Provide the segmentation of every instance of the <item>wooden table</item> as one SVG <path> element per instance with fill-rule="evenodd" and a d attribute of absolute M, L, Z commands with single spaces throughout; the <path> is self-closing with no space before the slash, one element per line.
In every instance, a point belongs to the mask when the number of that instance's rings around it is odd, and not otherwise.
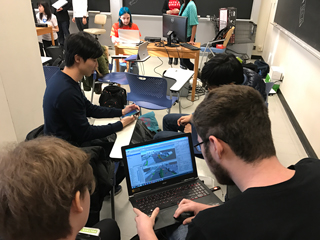
<path fill-rule="evenodd" d="M 199 60 L 200 50 L 190 50 L 186 48 L 180 46 L 175 48 L 167 47 L 157 47 L 156 48 L 155 43 L 149 43 L 148 47 L 147 49 L 150 56 L 166 57 L 177 58 L 184 58 L 195 59 L 194 66 L 193 86 L 192 87 L 192 96 L 191 100 L 194 101 L 195 96 L 195 92 L 197 81 L 197 77 L 199 64 Z M 137 54 L 138 48 L 139 47 L 132 47 L 117 45 L 115 45 L 115 55 L 123 54 L 128 55 L 132 55 Z M 116 60 L 116 68 L 119 73 L 120 68 L 119 65 L 119 60 Z M 200 48 L 200 43 L 196 43 L 196 47 Z"/>
<path fill-rule="evenodd" d="M 55 45 L 55 43 L 53 35 L 52 27 L 50 26 L 46 27 L 36 27 L 37 35 L 38 36 L 49 33 L 51 34 L 52 44 L 54 47 Z"/>

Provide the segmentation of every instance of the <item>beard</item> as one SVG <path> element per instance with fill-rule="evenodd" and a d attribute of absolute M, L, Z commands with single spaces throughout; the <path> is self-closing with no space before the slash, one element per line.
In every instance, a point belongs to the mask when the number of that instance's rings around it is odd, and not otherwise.
<path fill-rule="evenodd" d="M 215 161 L 210 152 L 209 147 L 205 146 L 205 158 L 208 166 L 210 170 L 215 176 L 217 180 L 220 184 L 229 185 L 235 185 L 235 184 L 231 178 L 229 173 L 227 169 L 226 169 L 220 164 Z"/>

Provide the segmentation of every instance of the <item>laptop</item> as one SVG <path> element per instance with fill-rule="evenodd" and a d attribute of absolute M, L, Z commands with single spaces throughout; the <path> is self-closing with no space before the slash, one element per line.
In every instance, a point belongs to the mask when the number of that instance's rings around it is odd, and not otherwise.
<path fill-rule="evenodd" d="M 150 57 L 148 53 L 147 46 L 148 46 L 148 42 L 143 42 L 145 43 L 140 44 L 138 48 L 138 54 L 136 55 L 132 55 L 128 57 L 124 60 L 129 61 L 143 62 L 149 59 Z"/>
<path fill-rule="evenodd" d="M 134 45 L 134 46 L 139 43 L 140 43 L 140 34 L 139 30 L 134 30 L 122 29 L 118 29 L 119 39 L 121 45 Z"/>
<path fill-rule="evenodd" d="M 122 152 L 124 164 L 129 200 L 134 207 L 139 209 L 150 216 L 155 207 L 160 207 L 160 211 L 157 217 L 154 228 L 155 230 L 169 226 L 179 222 L 172 217 L 177 208 L 177 204 L 184 198 L 190 199 L 197 202 L 211 205 L 218 204 L 222 204 L 219 198 L 198 178 L 191 137 L 189 133 L 151 141 L 122 147 Z"/>

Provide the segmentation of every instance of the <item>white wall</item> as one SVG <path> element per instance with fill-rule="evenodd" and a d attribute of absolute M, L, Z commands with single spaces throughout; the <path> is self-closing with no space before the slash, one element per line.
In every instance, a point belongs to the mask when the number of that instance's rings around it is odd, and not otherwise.
<path fill-rule="evenodd" d="M 268 22 L 266 35 L 264 43 L 264 50 L 262 55 L 264 59 L 268 61 L 269 65 L 281 66 L 284 70 L 284 80 L 281 86 L 281 91 L 305 134 L 317 155 L 320 156 L 320 126 L 318 123 L 317 119 L 320 119 L 320 107 L 319 109 L 320 96 L 319 92 L 320 86 L 320 67 L 320 60 L 308 52 L 300 45 L 294 41 L 271 24 L 273 21 L 276 9 L 277 0 L 264 0 L 260 9 L 270 9 L 270 15 L 265 17 L 265 21 Z M 269 23 L 268 18 L 270 18 Z"/>
<path fill-rule="evenodd" d="M 0 119 L 0 145 L 12 141 L 23 141 L 28 132 L 43 123 L 42 104 L 42 100 L 45 87 L 45 83 L 36 33 L 30 1 L 20 0 L 16 0 L 14 4 L 19 7 L 15 8 L 14 13 L 16 17 L 12 17 L 12 1 L 1 1 L 0 6 L 0 104 L 1 115 Z"/>

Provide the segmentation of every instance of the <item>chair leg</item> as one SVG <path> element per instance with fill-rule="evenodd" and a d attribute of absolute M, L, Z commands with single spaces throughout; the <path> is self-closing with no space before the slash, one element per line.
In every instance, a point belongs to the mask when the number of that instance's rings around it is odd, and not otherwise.
<path fill-rule="evenodd" d="M 93 78 L 93 81 L 91 93 L 91 104 L 93 101 L 93 97 L 95 85 L 95 81 Z"/>

